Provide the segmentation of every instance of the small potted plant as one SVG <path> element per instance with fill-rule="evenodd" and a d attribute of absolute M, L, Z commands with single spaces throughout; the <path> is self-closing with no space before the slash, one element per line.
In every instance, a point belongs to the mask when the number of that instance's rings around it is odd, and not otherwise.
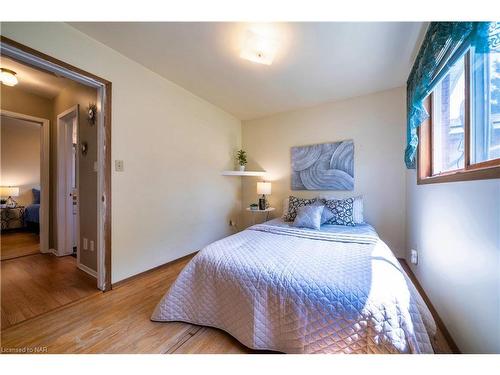
<path fill-rule="evenodd" d="M 247 159 L 246 152 L 243 150 L 238 150 L 237 153 L 236 159 L 238 163 L 240 172 L 241 171 L 244 171 L 247 163 Z"/>

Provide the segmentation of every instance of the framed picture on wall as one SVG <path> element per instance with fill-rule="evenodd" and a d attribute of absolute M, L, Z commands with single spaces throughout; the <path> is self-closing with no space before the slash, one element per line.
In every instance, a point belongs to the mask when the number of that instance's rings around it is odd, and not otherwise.
<path fill-rule="evenodd" d="M 352 140 L 346 140 L 340 142 L 310 145 L 306 146 L 291 147 L 291 190 L 354 190 L 354 144 Z"/>

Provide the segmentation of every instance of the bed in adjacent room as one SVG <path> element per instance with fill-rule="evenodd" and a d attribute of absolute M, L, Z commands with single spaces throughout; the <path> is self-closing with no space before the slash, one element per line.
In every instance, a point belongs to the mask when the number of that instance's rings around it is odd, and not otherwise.
<path fill-rule="evenodd" d="M 370 225 L 321 225 L 320 230 L 295 227 L 279 218 L 260 224 L 211 244 L 198 253 L 185 268 L 157 306 L 152 316 L 153 321 L 179 321 L 223 329 L 249 348 L 289 353 L 433 353 L 432 345 L 436 330 L 435 323 L 429 310 L 391 251 Z"/>
<path fill-rule="evenodd" d="M 26 227 L 31 231 L 35 233 L 39 233 L 40 217 L 40 189 L 32 189 L 33 197 L 33 202 L 29 205 L 25 207 L 24 216 L 24 222 Z"/>

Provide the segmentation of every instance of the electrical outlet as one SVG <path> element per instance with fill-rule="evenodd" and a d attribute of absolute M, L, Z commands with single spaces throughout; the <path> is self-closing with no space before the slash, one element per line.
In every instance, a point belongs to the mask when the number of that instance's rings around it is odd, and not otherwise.
<path fill-rule="evenodd" d="M 83 250 L 87 250 L 88 248 L 88 240 L 87 238 L 83 238 L 83 242 L 82 247 L 83 245 Z"/>
<path fill-rule="evenodd" d="M 115 171 L 119 172 L 123 172 L 124 170 L 124 164 L 123 160 L 115 160 Z"/>
<path fill-rule="evenodd" d="M 92 240 L 90 240 L 90 251 L 92 251 L 93 253 L 94 249 L 94 241 Z"/>
<path fill-rule="evenodd" d="M 411 260 L 410 258 L 411 263 L 417 265 L 418 263 L 418 251 L 414 249 L 411 249 Z"/>

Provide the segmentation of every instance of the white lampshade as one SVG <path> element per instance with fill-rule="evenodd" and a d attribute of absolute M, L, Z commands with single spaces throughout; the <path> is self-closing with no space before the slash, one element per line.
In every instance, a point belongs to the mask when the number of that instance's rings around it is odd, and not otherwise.
<path fill-rule="evenodd" d="M 271 182 L 257 182 L 257 194 L 262 195 L 270 195 L 271 193 Z"/>
<path fill-rule="evenodd" d="M 0 189 L 0 196 L 3 197 L 15 197 L 19 196 L 19 187 L 5 186 L 1 186 Z"/>

